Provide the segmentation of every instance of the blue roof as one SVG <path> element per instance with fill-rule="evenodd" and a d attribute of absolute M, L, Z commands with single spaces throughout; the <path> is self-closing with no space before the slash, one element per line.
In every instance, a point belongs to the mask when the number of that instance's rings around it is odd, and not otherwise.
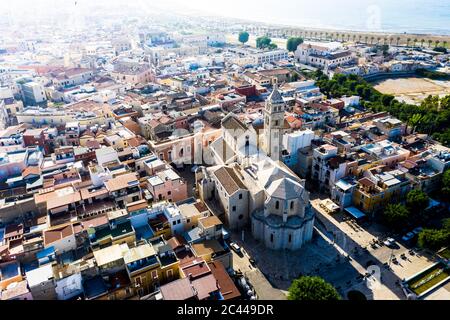
<path fill-rule="evenodd" d="M 146 239 L 144 240 L 150 239 L 154 237 L 154 232 L 151 227 L 147 224 L 146 225 L 139 227 L 135 228 L 136 238 L 137 240 Z"/>
<path fill-rule="evenodd" d="M 346 213 L 347 212 L 356 219 L 360 219 L 366 216 L 363 212 L 358 209 L 354 207 L 347 207 L 349 208 L 345 208 Z"/>
<path fill-rule="evenodd" d="M 53 246 L 52 246 L 36 253 L 36 258 L 39 260 L 45 258 L 54 254 L 55 254 L 55 250 Z"/>
<path fill-rule="evenodd" d="M 19 264 L 16 262 L 12 262 L 14 263 L 9 263 L 4 265 L 0 268 L 0 272 L 1 280 L 3 280 L 11 278 L 16 276 L 19 275 L 20 271 L 19 268 Z"/>
<path fill-rule="evenodd" d="M 89 299 L 95 298 L 108 292 L 108 290 L 107 286 L 105 282 L 101 276 L 97 276 L 91 279 L 85 280 L 83 285 L 85 296 Z"/>

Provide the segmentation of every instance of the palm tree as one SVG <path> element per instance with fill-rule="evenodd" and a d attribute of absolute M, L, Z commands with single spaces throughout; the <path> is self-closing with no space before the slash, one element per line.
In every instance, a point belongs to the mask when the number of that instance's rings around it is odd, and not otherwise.
<path fill-rule="evenodd" d="M 415 114 L 408 120 L 410 127 L 411 125 L 412 131 L 413 129 L 412 133 L 413 135 L 416 131 L 417 127 L 423 119 L 422 115 L 420 114 Z"/>
<path fill-rule="evenodd" d="M 365 36 L 365 44 L 368 44 L 368 41 L 369 37 L 367 36 Z"/>
<path fill-rule="evenodd" d="M 413 41 L 414 42 L 414 46 L 416 46 L 418 40 L 417 39 L 416 37 Z"/>
<path fill-rule="evenodd" d="M 328 35 L 329 35 L 327 31 L 325 34 L 325 40 L 328 40 Z"/>
<path fill-rule="evenodd" d="M 351 36 L 349 33 L 347 36 L 347 42 L 349 42 L 351 37 Z M 354 36 L 353 35 L 353 37 L 354 37 Z"/>
<path fill-rule="evenodd" d="M 436 40 L 435 43 L 435 47 L 436 49 L 439 45 L 440 41 L 438 40 Z"/>
<path fill-rule="evenodd" d="M 375 38 L 373 35 L 371 38 L 371 43 L 372 45 Z"/>
<path fill-rule="evenodd" d="M 319 39 L 322 40 L 323 34 L 323 32 L 320 32 L 319 35 Z"/>
<path fill-rule="evenodd" d="M 426 39 L 421 39 L 420 43 L 421 41 L 421 47 L 423 48 L 425 40 Z"/>
<path fill-rule="evenodd" d="M 407 38 L 407 47 L 409 47 L 409 44 L 411 40 L 411 38 Z"/>
<path fill-rule="evenodd" d="M 446 48 L 447 48 L 447 41 L 443 41 L 443 47 Z"/>
<path fill-rule="evenodd" d="M 391 37 L 389 39 L 389 45 L 392 46 L 392 43 L 394 39 Z"/>
<path fill-rule="evenodd" d="M 430 48 L 433 41 L 431 39 L 429 40 L 428 41 L 429 46 L 428 47 Z"/>
<path fill-rule="evenodd" d="M 361 42 L 362 36 L 363 35 L 359 35 L 358 38 L 359 38 L 359 42 Z"/>
<path fill-rule="evenodd" d="M 353 37 L 353 42 L 356 42 L 356 36 L 354 33 L 353 35 L 352 39 Z"/>
<path fill-rule="evenodd" d="M 397 39 L 397 46 L 399 46 L 399 42 L 401 38 L 402 37 L 397 37 L 396 41 Z"/>

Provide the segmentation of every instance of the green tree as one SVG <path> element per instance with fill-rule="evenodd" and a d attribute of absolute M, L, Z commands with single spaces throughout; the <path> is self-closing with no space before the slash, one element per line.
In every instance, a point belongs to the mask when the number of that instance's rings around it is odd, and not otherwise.
<path fill-rule="evenodd" d="M 239 42 L 241 42 L 243 44 L 247 43 L 249 40 L 249 33 L 245 31 L 241 31 L 243 32 L 240 32 L 238 38 Z"/>
<path fill-rule="evenodd" d="M 294 280 L 290 287 L 288 291 L 288 300 L 314 301 L 335 300 L 340 300 L 341 298 L 338 292 L 332 285 L 328 283 L 323 279 L 319 277 L 315 276 L 311 277 L 307 276 L 303 276 L 298 279 Z"/>
<path fill-rule="evenodd" d="M 407 206 L 410 212 L 415 213 L 420 213 L 425 210 L 428 206 L 430 200 L 427 194 L 420 190 L 411 190 L 407 195 Z"/>
<path fill-rule="evenodd" d="M 257 48 L 262 49 L 269 48 L 270 44 L 271 44 L 271 40 L 270 38 L 266 36 L 261 36 L 263 37 L 258 37 L 256 40 L 256 44 Z"/>
<path fill-rule="evenodd" d="M 431 229 L 425 229 L 420 232 L 418 239 L 418 243 L 420 247 L 425 248 L 436 251 L 445 246 L 449 245 L 450 238 L 450 234 L 449 230 L 443 229 L 439 230 Z"/>
<path fill-rule="evenodd" d="M 433 50 L 437 52 L 444 53 L 444 54 L 447 53 L 447 49 L 444 47 L 440 47 L 436 46 Z"/>
<path fill-rule="evenodd" d="M 391 103 L 395 98 L 394 96 L 390 95 L 383 94 L 381 98 L 381 101 L 383 105 L 387 107 L 387 105 L 388 107 Z"/>
<path fill-rule="evenodd" d="M 450 232 L 450 218 L 447 218 L 442 220 L 442 225 L 443 229 L 449 232 Z"/>
<path fill-rule="evenodd" d="M 299 37 L 292 37 L 288 39 L 286 49 L 291 52 L 295 52 L 296 51 L 298 46 L 303 43 L 303 38 Z"/>
<path fill-rule="evenodd" d="M 417 126 L 421 123 L 422 119 L 422 115 L 420 114 L 415 114 L 411 117 L 410 117 L 408 121 L 410 126 L 411 126 L 413 131 L 412 133 L 414 134 L 416 132 Z"/>
<path fill-rule="evenodd" d="M 405 226 L 405 225 L 408 221 L 410 217 L 410 213 L 408 209 L 403 205 L 399 204 L 390 204 L 386 206 L 386 207 L 383 214 L 383 217 L 387 225 L 392 228 L 396 230 L 399 230 Z"/>
<path fill-rule="evenodd" d="M 447 169 L 444 173 L 442 177 L 442 193 L 444 197 L 449 197 L 450 195 L 450 169 Z"/>

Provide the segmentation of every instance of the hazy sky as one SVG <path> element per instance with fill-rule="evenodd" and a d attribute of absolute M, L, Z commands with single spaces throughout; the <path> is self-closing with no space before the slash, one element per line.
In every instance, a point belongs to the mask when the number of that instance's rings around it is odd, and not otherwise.
<path fill-rule="evenodd" d="M 168 12 L 191 13 L 199 13 L 247 19 L 266 22 L 303 26 L 340 28 L 384 31 L 395 30 L 399 31 L 420 30 L 449 31 L 450 11 L 450 0 L 290 0 L 94 0 L 0 0 L 0 4 L 8 2 L 7 6 L 0 5 L 0 14 L 20 12 L 25 11 L 31 14 L 38 14 L 42 12 L 47 12 L 53 8 L 63 8 L 81 11 L 89 11 L 89 5 L 101 3 L 107 8 L 120 8 L 133 6 L 141 12 L 153 12 L 155 8 L 163 9 Z"/>

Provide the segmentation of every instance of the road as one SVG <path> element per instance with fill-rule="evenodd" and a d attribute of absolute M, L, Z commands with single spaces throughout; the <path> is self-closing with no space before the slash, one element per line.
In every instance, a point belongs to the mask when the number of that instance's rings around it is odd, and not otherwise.
<path fill-rule="evenodd" d="M 249 260 L 249 256 L 247 252 L 242 247 L 242 254 L 240 255 L 233 251 L 233 266 L 235 270 L 243 273 L 248 279 L 250 283 L 255 290 L 259 300 L 286 300 L 286 296 L 281 290 L 274 288 L 264 275 L 259 269 L 252 266 Z"/>

